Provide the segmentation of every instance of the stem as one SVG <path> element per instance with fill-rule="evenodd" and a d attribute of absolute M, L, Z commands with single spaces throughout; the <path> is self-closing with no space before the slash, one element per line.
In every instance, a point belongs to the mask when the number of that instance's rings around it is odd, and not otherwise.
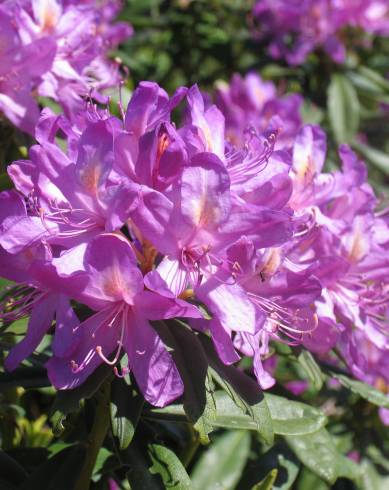
<path fill-rule="evenodd" d="M 104 441 L 109 425 L 110 420 L 109 411 L 110 389 L 110 382 L 106 382 L 96 395 L 97 406 L 92 428 L 86 443 L 87 448 L 86 457 L 81 472 L 74 488 L 74 490 L 88 490 L 90 486 L 91 478 L 96 461 L 98 453 Z"/>
<path fill-rule="evenodd" d="M 189 468 L 188 467 L 192 460 L 200 444 L 200 439 L 198 435 L 191 425 L 189 426 L 190 436 L 190 441 L 188 445 L 183 452 L 181 456 L 181 460 L 185 468 Z"/>
<path fill-rule="evenodd" d="M 11 388 L 6 391 L 5 390 L 3 402 L 6 408 L 5 409 L 2 418 L 0 422 L 0 432 L 2 436 L 2 449 L 7 450 L 12 448 L 14 444 L 15 431 L 16 427 L 16 421 L 17 417 L 13 409 L 7 405 L 18 403 L 19 395 L 18 388 L 14 387 L 16 388 Z"/>

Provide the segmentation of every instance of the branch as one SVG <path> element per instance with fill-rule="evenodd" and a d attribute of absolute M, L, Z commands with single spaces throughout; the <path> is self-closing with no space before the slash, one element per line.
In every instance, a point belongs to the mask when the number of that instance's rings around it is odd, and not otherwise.
<path fill-rule="evenodd" d="M 97 405 L 93 425 L 90 433 L 86 442 L 87 450 L 85 461 L 79 477 L 75 486 L 74 490 L 88 490 L 90 486 L 91 478 L 96 461 L 98 453 L 104 441 L 109 425 L 110 418 L 109 413 L 110 387 L 110 382 L 105 382 L 96 395 Z"/>

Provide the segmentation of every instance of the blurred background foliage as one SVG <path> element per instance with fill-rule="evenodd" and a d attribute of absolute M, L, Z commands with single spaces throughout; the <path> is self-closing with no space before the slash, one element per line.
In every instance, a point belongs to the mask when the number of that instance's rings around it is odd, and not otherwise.
<path fill-rule="evenodd" d="M 271 393 L 309 404 L 307 417 L 318 430 L 304 436 L 300 421 L 289 404 L 281 406 L 274 446 L 257 430 L 236 430 L 248 423 L 245 418 L 225 417 L 222 424 L 230 429 L 219 429 L 211 434 L 212 445 L 202 446 L 191 425 L 169 413 L 164 417 L 145 406 L 129 380 L 115 380 L 111 387 L 111 404 L 106 392 L 107 381 L 113 376 L 103 366 L 80 388 L 69 395 L 57 394 L 48 381 L 44 367 L 48 354 L 47 343 L 43 342 L 38 352 L 15 373 L 0 372 L 0 427 L 2 448 L 7 451 L 0 452 L 0 490 L 41 489 L 70 490 L 76 487 L 76 478 L 100 436 L 99 428 L 110 423 L 111 429 L 97 455 L 91 488 L 99 490 L 132 488 L 142 490 L 167 488 L 209 490 L 269 490 L 273 489 L 322 490 L 334 489 L 386 490 L 389 486 L 389 430 L 380 422 L 376 405 L 383 403 L 378 392 L 344 380 L 341 384 L 328 381 L 328 366 L 319 365 L 303 352 L 298 357 L 281 345 L 276 375 L 279 382 Z M 253 69 L 276 84 L 280 93 L 297 92 L 305 97 L 303 115 L 304 121 L 319 123 L 328 131 L 330 142 L 328 165 L 334 165 L 336 144 L 349 142 L 368 162 L 371 180 L 376 189 L 387 194 L 389 186 L 389 82 L 388 77 L 389 39 L 373 39 L 370 49 L 350 38 L 347 63 L 341 66 L 335 64 L 323 53 L 312 54 L 303 66 L 291 67 L 268 58 L 264 44 L 253 39 L 254 24 L 251 15 L 252 1 L 241 0 L 127 0 L 120 17 L 134 25 L 135 35 L 113 54 L 121 59 L 126 77 L 125 96 L 142 80 L 154 80 L 171 93 L 177 86 L 198 83 L 201 89 L 212 92 L 216 80 L 229 80 L 234 72 L 244 74 Z M 7 177 L 3 173 L 5 165 L 14 159 L 25 157 L 32 140 L 1 122 L 0 162 L 2 166 L 1 187 L 7 188 Z M 5 351 L 25 329 L 25 320 L 21 320 L 5 330 L 7 325 L 0 326 L 0 345 Z M 302 396 L 295 395 L 283 386 L 298 379 L 309 387 Z M 315 409 L 319 408 L 328 418 L 327 429 L 322 428 L 325 419 Z M 358 460 L 356 464 L 346 454 Z"/>

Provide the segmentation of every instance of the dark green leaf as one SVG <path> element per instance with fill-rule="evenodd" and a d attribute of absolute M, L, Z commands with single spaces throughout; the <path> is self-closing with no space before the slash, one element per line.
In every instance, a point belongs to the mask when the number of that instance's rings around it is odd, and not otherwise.
<path fill-rule="evenodd" d="M 346 457 L 338 451 L 329 433 L 324 428 L 314 433 L 301 436 L 286 436 L 286 440 L 302 463 L 321 478 L 331 484 L 335 482 L 337 478 L 342 477 L 350 478 L 355 480 L 359 478 L 359 468 L 352 460 Z"/>
<path fill-rule="evenodd" d="M 80 407 L 80 402 L 85 398 L 91 398 L 97 391 L 102 384 L 112 373 L 110 366 L 103 364 L 90 376 L 87 379 L 82 385 L 74 389 L 58 391 L 52 408 L 52 412 L 59 411 L 66 415 L 67 414 L 78 411 Z"/>
<path fill-rule="evenodd" d="M 181 322 L 175 321 L 168 322 L 155 322 L 154 326 L 167 347 L 171 350 L 171 354 L 180 373 L 185 387 L 184 396 L 184 409 L 189 419 L 194 425 L 195 429 L 199 432 L 201 441 L 205 443 L 209 441 L 208 435 L 213 429 L 212 422 L 216 419 L 215 404 L 212 383 L 208 371 L 208 362 L 201 344 L 198 339 L 197 335 Z"/>
<path fill-rule="evenodd" d="M 112 375 L 112 368 L 106 364 L 101 364 L 96 370 L 81 386 L 71 390 L 62 390 L 57 392 L 51 411 L 51 420 L 53 424 L 55 433 L 58 434 L 64 430 L 63 422 L 68 414 L 78 411 L 82 400 L 90 398 L 94 395 L 107 378 Z"/>
<path fill-rule="evenodd" d="M 0 469 L 1 479 L 8 481 L 11 488 L 11 485 L 18 485 L 22 483 L 28 475 L 25 469 L 14 459 L 6 453 L 0 449 Z"/>
<path fill-rule="evenodd" d="M 359 128 L 360 108 L 358 97 L 354 87 L 351 83 L 344 75 L 337 73 L 332 76 L 328 91 L 328 108 L 329 118 L 334 138 L 339 143 L 344 143 L 351 142 L 354 138 Z"/>
<path fill-rule="evenodd" d="M 131 488 L 131 490 L 164 490 L 162 480 L 159 475 L 152 474 L 149 470 L 150 464 L 148 459 L 144 452 L 136 445 L 134 440 L 125 451 L 125 458 L 130 468 L 126 475 Z"/>
<path fill-rule="evenodd" d="M 8 450 L 7 453 L 14 460 L 18 462 L 23 468 L 27 473 L 31 473 L 38 466 L 42 464 L 46 461 L 50 454 L 48 448 L 40 447 L 23 447 L 19 446 Z"/>
<path fill-rule="evenodd" d="M 183 465 L 173 451 L 159 444 L 150 444 L 148 449 L 149 455 L 154 465 L 150 469 L 151 473 L 160 475 L 164 484 L 166 489 L 185 490 L 191 488 L 191 481 Z"/>
<path fill-rule="evenodd" d="M 238 408 L 253 422 L 255 428 L 266 442 L 270 444 L 273 442 L 274 434 L 270 412 L 258 383 L 243 372 L 239 370 L 234 366 L 227 366 L 221 362 L 210 339 L 204 335 L 200 335 L 199 338 L 203 346 L 211 366 L 211 372 L 214 379 L 224 390 L 233 401 Z"/>
<path fill-rule="evenodd" d="M 0 373 L 0 390 L 5 390 L 13 387 L 34 388 L 38 388 L 52 386 L 47 376 L 46 370 L 44 367 L 36 366 L 23 367 L 17 368 L 17 369 L 10 373 L 6 372 L 4 373 Z"/>
<path fill-rule="evenodd" d="M 24 482 L 19 490 L 29 490 L 37 488 L 41 488 L 47 490 L 68 490 L 74 487 L 83 465 L 86 452 L 86 447 L 81 445 L 67 447 L 53 456 L 35 470 Z"/>
<path fill-rule="evenodd" d="M 225 490 L 234 489 L 239 480 L 249 454 L 250 446 L 250 437 L 248 431 L 229 431 L 217 438 L 206 450 L 195 466 L 191 476 L 192 484 L 194 490 L 213 490 L 219 488 Z"/>
<path fill-rule="evenodd" d="M 120 449 L 125 449 L 130 443 L 134 435 L 135 431 L 144 403 L 143 396 L 132 386 L 128 386 L 123 380 L 116 378 L 111 384 L 111 396 L 110 409 L 112 432 L 118 438 Z"/>

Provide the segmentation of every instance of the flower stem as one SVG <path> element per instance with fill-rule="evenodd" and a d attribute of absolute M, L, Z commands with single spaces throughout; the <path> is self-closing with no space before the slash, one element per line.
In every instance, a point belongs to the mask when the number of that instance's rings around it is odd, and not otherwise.
<path fill-rule="evenodd" d="M 91 478 L 98 454 L 99 451 L 104 441 L 109 425 L 109 419 L 110 382 L 105 382 L 95 396 L 97 404 L 93 425 L 86 442 L 87 450 L 85 461 L 78 479 L 74 488 L 74 490 L 88 490 L 90 486 Z"/>

